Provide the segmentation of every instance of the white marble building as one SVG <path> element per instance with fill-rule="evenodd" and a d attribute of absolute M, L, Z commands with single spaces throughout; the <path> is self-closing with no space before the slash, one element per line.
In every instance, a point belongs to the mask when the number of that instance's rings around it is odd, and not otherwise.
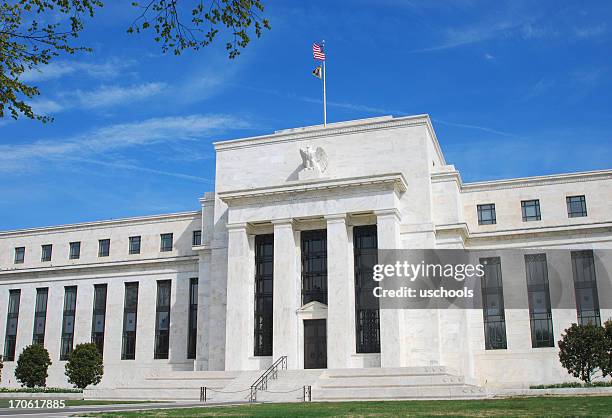
<path fill-rule="evenodd" d="M 216 143 L 216 183 L 214 192 L 204 193 L 199 211 L 52 227 L 0 232 L 0 351 L 5 357 L 2 386 L 17 384 L 13 375 L 15 361 L 22 349 L 36 340 L 43 342 L 52 359 L 48 386 L 66 386 L 63 357 L 78 343 L 97 341 L 104 352 L 105 374 L 102 384 L 109 388 L 165 371 L 238 371 L 266 369 L 278 357 L 286 355 L 289 369 L 318 368 L 390 368 L 437 365 L 450 367 L 481 385 L 504 386 L 570 381 L 558 363 L 556 342 L 564 329 L 577 320 L 577 309 L 552 309 L 550 344 L 534 348 L 529 309 L 506 309 L 503 341 L 486 342 L 483 310 L 383 310 L 367 313 L 358 308 L 356 287 L 357 239 L 374 249 L 419 248 L 557 248 L 597 250 L 612 248 L 612 170 L 597 171 L 464 184 L 454 166 L 446 162 L 428 115 L 397 118 L 384 117 L 279 131 L 269 135 Z M 525 262 L 502 260 L 503 293 L 528 298 Z M 600 302 L 612 298 L 604 251 L 594 262 Z M 556 261 L 555 271 L 569 287 L 573 286 L 571 257 Z M 608 303 L 596 308 L 601 323 L 612 316 Z M 101 286 L 94 304 L 95 285 Z"/>

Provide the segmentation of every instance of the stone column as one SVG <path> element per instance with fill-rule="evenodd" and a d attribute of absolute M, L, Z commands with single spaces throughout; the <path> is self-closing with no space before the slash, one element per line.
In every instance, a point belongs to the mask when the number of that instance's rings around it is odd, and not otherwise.
<path fill-rule="evenodd" d="M 272 220 L 274 228 L 274 266 L 273 289 L 273 361 L 283 355 L 287 356 L 288 368 L 296 369 L 304 366 L 298 364 L 298 321 L 296 312 L 301 305 L 301 281 L 299 255 L 299 233 L 293 229 L 293 219 Z"/>
<path fill-rule="evenodd" d="M 402 367 L 405 362 L 404 348 L 402 344 L 403 326 L 403 319 L 404 313 L 402 310 L 390 309 L 380 309 L 380 316 L 381 359 L 381 367 Z M 400 231 L 400 215 L 398 210 L 394 209 L 375 211 L 377 219 L 377 229 L 378 249 L 389 249 L 394 250 L 401 248 Z M 380 263 L 385 261 L 379 258 Z"/>
<path fill-rule="evenodd" d="M 354 301 L 353 295 L 354 291 L 354 278 L 351 274 L 350 264 L 353 260 L 346 220 L 346 214 L 326 215 L 327 225 L 328 309 L 327 330 L 328 368 L 345 368 L 349 367 L 351 356 L 355 350 L 355 325 L 353 321 Z"/>
<path fill-rule="evenodd" d="M 225 370 L 244 370 L 248 368 L 248 359 L 253 356 L 253 330 L 252 326 L 253 320 L 254 274 L 253 276 L 254 257 L 248 234 L 248 226 L 246 223 L 228 224 L 228 252 L 226 329 L 226 347 Z"/>

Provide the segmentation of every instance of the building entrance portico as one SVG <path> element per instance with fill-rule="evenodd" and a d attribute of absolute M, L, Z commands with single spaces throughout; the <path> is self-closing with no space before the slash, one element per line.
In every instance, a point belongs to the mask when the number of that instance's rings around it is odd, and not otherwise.
<path fill-rule="evenodd" d="M 315 320 L 304 320 L 304 369 L 320 369 L 327 368 L 327 334 L 326 319 L 317 319 Z"/>

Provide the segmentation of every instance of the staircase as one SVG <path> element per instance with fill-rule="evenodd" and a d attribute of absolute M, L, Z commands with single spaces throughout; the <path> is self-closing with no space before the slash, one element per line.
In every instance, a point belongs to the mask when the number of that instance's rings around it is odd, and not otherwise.
<path fill-rule="evenodd" d="M 422 399 L 473 399 L 489 397 L 487 393 L 483 388 L 467 383 L 463 377 L 442 366 L 427 367 L 381 368 L 347 369 L 325 370 L 312 388 L 312 401 L 365 400 Z"/>
<path fill-rule="evenodd" d="M 310 370 L 279 370 L 277 379 L 269 381 L 267 389 L 263 390 L 258 390 L 257 395 L 257 402 L 302 402 L 304 394 L 304 386 L 313 386 L 324 370 L 318 369 Z"/>

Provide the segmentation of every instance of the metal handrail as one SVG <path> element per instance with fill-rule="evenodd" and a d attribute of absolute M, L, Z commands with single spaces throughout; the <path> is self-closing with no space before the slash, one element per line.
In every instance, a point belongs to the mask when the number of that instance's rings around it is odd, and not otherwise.
<path fill-rule="evenodd" d="M 287 369 L 287 356 L 281 356 L 251 385 L 250 389 L 250 393 L 249 402 L 256 402 L 257 392 L 258 389 L 265 390 L 267 389 L 268 381 L 270 379 L 275 379 L 278 377 L 278 373 L 279 365 L 283 369 Z"/>

